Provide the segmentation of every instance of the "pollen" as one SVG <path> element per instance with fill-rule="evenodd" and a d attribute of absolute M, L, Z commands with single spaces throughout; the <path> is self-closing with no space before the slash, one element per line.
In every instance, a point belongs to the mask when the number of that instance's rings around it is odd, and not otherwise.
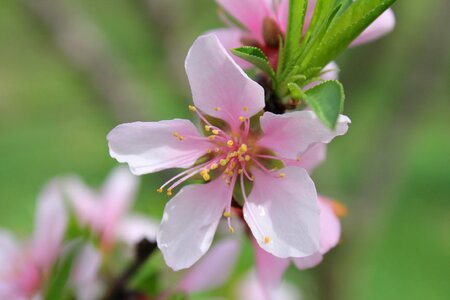
<path fill-rule="evenodd" d="M 250 161 L 251 157 L 248 155 L 246 155 L 245 158 L 246 161 Z"/>
<path fill-rule="evenodd" d="M 203 175 L 202 173 L 202 176 L 205 181 L 209 181 L 210 179 L 210 175 L 208 173 L 204 173 Z"/>
<path fill-rule="evenodd" d="M 283 178 L 287 175 L 284 173 L 279 173 L 278 176 L 279 178 Z"/>
<path fill-rule="evenodd" d="M 228 140 L 227 143 L 228 147 L 232 147 L 234 144 L 233 140 Z"/>
<path fill-rule="evenodd" d="M 265 244 L 269 244 L 270 242 L 270 238 L 268 236 L 264 236 L 263 241 Z"/>
<path fill-rule="evenodd" d="M 231 213 L 227 211 L 226 210 L 223 214 L 224 217 L 226 218 L 230 218 L 231 217 Z"/>
<path fill-rule="evenodd" d="M 175 132 L 174 131 L 173 136 L 177 138 L 181 141 L 185 138 L 177 132 Z"/>
<path fill-rule="evenodd" d="M 248 106 L 244 106 L 243 109 L 243 110 L 247 112 L 249 110 Z"/>
<path fill-rule="evenodd" d="M 209 125 L 205 125 L 205 127 L 204 125 L 205 131 L 209 132 L 211 128 Z"/>
<path fill-rule="evenodd" d="M 211 140 L 214 140 L 216 136 L 215 135 L 211 135 L 207 137 L 209 138 L 207 139 Z"/>
<path fill-rule="evenodd" d="M 215 107 L 214 110 L 217 111 L 221 111 L 221 108 L 219 107 Z"/>
<path fill-rule="evenodd" d="M 241 116 L 240 115 L 239 119 L 242 123 L 243 122 L 247 119 L 245 117 Z"/>
<path fill-rule="evenodd" d="M 242 144 L 239 148 L 239 151 L 238 149 L 239 154 L 241 154 L 245 153 L 248 149 L 247 145 L 246 144 Z"/>
<path fill-rule="evenodd" d="M 218 164 L 217 163 L 213 163 L 212 165 L 211 163 L 210 169 L 213 170 L 217 169 L 218 168 Z"/>
<path fill-rule="evenodd" d="M 208 155 L 209 154 L 213 151 L 212 150 L 208 148 L 207 151 Z"/>
<path fill-rule="evenodd" d="M 218 135 L 219 134 L 219 130 L 215 130 L 217 129 L 213 130 L 212 129 L 212 133 L 215 135 Z"/>
<path fill-rule="evenodd" d="M 226 159 L 221 159 L 220 161 L 220 165 L 223 166 L 225 166 L 228 162 L 230 160 Z"/>
<path fill-rule="evenodd" d="M 172 196 L 172 190 L 169 188 L 167 191 L 167 195 L 170 196 Z"/>
<path fill-rule="evenodd" d="M 243 169 L 239 168 L 241 169 L 238 169 L 238 173 L 239 175 L 243 173 Z"/>
<path fill-rule="evenodd" d="M 162 193 L 163 191 L 163 189 L 162 188 L 158 188 L 156 191 L 159 193 Z"/>
<path fill-rule="evenodd" d="M 189 105 L 189 110 L 193 112 L 197 112 L 195 111 L 197 110 L 195 106 L 191 105 Z"/>

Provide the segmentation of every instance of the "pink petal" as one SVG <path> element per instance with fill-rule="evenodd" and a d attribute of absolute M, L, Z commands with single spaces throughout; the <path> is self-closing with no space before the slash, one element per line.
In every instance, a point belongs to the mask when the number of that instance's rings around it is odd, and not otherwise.
<path fill-rule="evenodd" d="M 278 5 L 277 15 L 278 21 L 280 28 L 283 32 L 286 32 L 287 28 L 289 12 L 289 0 L 281 0 L 279 6 Z"/>
<path fill-rule="evenodd" d="M 35 225 L 35 230 L 33 240 L 33 255 L 36 262 L 43 270 L 47 271 L 51 266 L 53 262 L 56 258 L 60 249 L 64 236 L 67 224 L 67 215 L 60 190 L 56 181 L 53 181 L 45 186 L 39 197 Z"/>
<path fill-rule="evenodd" d="M 232 129 L 236 129 L 241 125 L 240 116 L 249 118 L 264 108 L 264 91 L 262 87 L 254 81 L 249 78 L 230 56 L 214 34 L 210 34 L 197 38 L 190 50 L 186 59 L 185 65 L 192 92 L 194 103 L 198 108 L 208 115 L 219 118 L 226 121 L 230 125 Z"/>
<path fill-rule="evenodd" d="M 314 184 L 305 170 L 297 167 L 287 167 L 279 171 L 285 174 L 284 178 L 274 177 L 274 174 L 268 174 L 258 169 L 251 169 L 255 178 L 252 191 L 244 205 L 244 217 L 260 247 L 266 251 L 280 258 L 309 256 L 319 250 L 319 210 L 317 202 L 317 196 Z"/>
<path fill-rule="evenodd" d="M 216 35 L 223 47 L 230 52 L 229 53 L 234 60 L 242 69 L 247 69 L 253 66 L 246 61 L 232 54 L 230 50 L 243 46 L 241 39 L 242 35 L 243 35 L 242 31 L 236 28 L 220 28 L 222 29 L 217 29 L 206 32 L 205 34 L 212 34 Z"/>
<path fill-rule="evenodd" d="M 321 164 L 325 160 L 326 156 L 326 144 L 321 143 L 317 143 L 309 147 L 301 156 L 299 162 L 288 162 L 287 165 L 290 166 L 297 166 L 306 169 L 309 174 L 311 174 L 315 168 Z"/>
<path fill-rule="evenodd" d="M 77 218 L 79 223 L 83 226 L 91 226 L 95 231 L 99 231 L 101 227 L 101 214 L 105 213 L 101 208 L 100 200 L 98 195 L 92 190 L 79 178 L 75 176 L 71 176 L 64 181 L 64 188 L 73 207 Z"/>
<path fill-rule="evenodd" d="M 100 284 L 98 276 L 99 269 L 101 265 L 102 258 L 100 253 L 90 244 L 88 244 L 82 249 L 77 258 L 72 274 L 71 283 L 76 293 L 76 299 L 83 300 L 99 299 L 100 293 L 101 291 L 99 286 Z"/>
<path fill-rule="evenodd" d="M 159 224 L 154 220 L 147 217 L 147 216 L 135 214 L 131 214 L 122 219 L 118 227 L 117 234 L 117 239 L 118 239 L 131 247 L 135 245 L 140 241 L 145 238 L 150 241 L 156 241 L 156 238 L 159 227 Z"/>
<path fill-rule="evenodd" d="M 209 252 L 189 270 L 182 280 L 179 285 L 179 289 L 187 293 L 190 293 L 209 290 L 217 287 L 224 283 L 230 276 L 234 268 L 238 256 L 239 246 L 239 241 L 233 237 L 233 239 L 229 238 L 221 241 L 211 248 Z"/>
<path fill-rule="evenodd" d="M 296 300 L 303 299 L 295 287 L 287 282 L 282 282 L 278 285 L 269 289 L 265 289 L 262 283 L 258 281 L 258 279 L 252 271 L 242 280 L 240 282 L 237 293 L 239 294 L 237 299 L 274 300 Z"/>
<path fill-rule="evenodd" d="M 261 248 L 255 240 L 252 240 L 255 253 L 255 265 L 257 277 L 263 287 L 270 288 L 277 286 L 281 283 L 283 275 L 290 263 L 289 259 L 281 258 L 272 255 Z"/>
<path fill-rule="evenodd" d="M 16 240 L 14 238 L 9 232 L 0 229 L 0 278 L 9 271 L 8 265 L 13 261 L 20 250 Z"/>
<path fill-rule="evenodd" d="M 262 40 L 262 28 L 263 20 L 266 16 L 273 17 L 273 12 L 270 6 L 270 0 L 216 0 L 217 3 L 223 8 L 232 16 L 248 29 L 253 35 L 256 39 Z"/>
<path fill-rule="evenodd" d="M 198 158 L 206 153 L 210 143 L 206 140 L 198 140 L 199 134 L 195 126 L 189 120 L 174 119 L 174 120 L 154 122 L 138 122 L 122 124 L 113 129 L 108 136 L 110 155 L 119 161 L 128 163 L 132 173 L 138 175 L 155 172 L 166 169 L 173 168 L 184 168 L 192 166 Z M 173 135 L 176 133 L 185 138 L 181 140 Z"/>
<path fill-rule="evenodd" d="M 311 255 L 307 257 L 301 258 L 294 258 L 293 261 L 297 268 L 302 269 L 300 270 L 307 269 L 314 267 L 319 264 L 320 264 L 323 259 L 323 254 L 319 252 L 315 252 L 317 253 Z"/>
<path fill-rule="evenodd" d="M 164 257 L 167 264 L 175 271 L 192 266 L 209 249 L 217 227 L 227 202 L 231 199 L 231 187 L 228 186 L 221 177 L 209 183 L 205 184 L 188 185 L 181 189 L 177 195 L 167 203 L 157 238 L 158 245 Z"/>
<path fill-rule="evenodd" d="M 123 216 L 132 204 L 138 187 L 138 181 L 137 177 L 133 175 L 124 167 L 119 167 L 114 169 L 104 185 L 102 189 L 101 196 L 102 201 L 99 213 L 99 216 L 102 220 L 102 242 L 108 245 L 113 244 L 116 236 L 116 231 Z"/>
<path fill-rule="evenodd" d="M 316 143 L 328 143 L 336 136 L 346 134 L 350 121 L 348 117 L 341 115 L 338 120 L 336 130 L 332 131 L 325 126 L 312 111 L 296 111 L 281 115 L 277 115 L 266 111 L 260 119 L 262 129 L 264 134 L 258 142 L 259 146 L 267 148 L 274 151 L 279 156 L 290 159 L 296 159 L 300 156 L 312 145 Z"/>
<path fill-rule="evenodd" d="M 356 46 L 365 43 L 370 42 L 383 36 L 390 32 L 394 29 L 395 25 L 395 17 L 394 13 L 392 9 L 388 9 L 382 14 L 368 27 L 354 40 L 350 46 Z"/>
<path fill-rule="evenodd" d="M 321 247 L 320 252 L 324 254 L 336 246 L 339 242 L 340 238 L 341 228 L 339 219 L 334 212 L 330 200 L 322 196 L 319 196 L 319 207 L 321 212 L 320 219 L 321 232 L 320 237 L 320 241 Z"/>

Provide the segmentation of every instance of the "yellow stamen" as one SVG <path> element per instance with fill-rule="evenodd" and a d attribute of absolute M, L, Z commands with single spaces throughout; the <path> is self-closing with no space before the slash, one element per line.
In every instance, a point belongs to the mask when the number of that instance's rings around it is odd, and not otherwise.
<path fill-rule="evenodd" d="M 192 105 L 189 105 L 189 110 L 193 112 L 197 111 L 196 110 L 196 107 Z"/>
<path fill-rule="evenodd" d="M 167 195 L 170 196 L 172 195 L 172 190 L 170 189 L 167 190 Z"/>
<path fill-rule="evenodd" d="M 239 175 L 243 173 L 243 169 L 238 169 L 238 173 Z"/>
<path fill-rule="evenodd" d="M 287 175 L 284 173 L 279 173 L 278 176 L 279 178 L 283 178 Z"/>
<path fill-rule="evenodd" d="M 248 106 L 244 106 L 243 109 L 243 110 L 247 112 L 249 110 Z"/>
<path fill-rule="evenodd" d="M 214 140 L 216 136 L 215 135 L 211 135 L 207 137 L 209 138 L 207 139 L 211 140 Z"/>
<path fill-rule="evenodd" d="M 348 210 L 346 206 L 340 202 L 338 201 L 330 201 L 331 203 L 332 208 L 334 212 L 337 216 L 341 218 L 346 216 L 348 214 Z"/>
<path fill-rule="evenodd" d="M 246 161 L 250 161 L 251 157 L 248 155 L 246 155 L 245 158 Z"/>
<path fill-rule="evenodd" d="M 226 159 L 221 159 L 220 161 L 220 165 L 223 166 L 225 166 L 228 162 L 230 160 Z"/>
<path fill-rule="evenodd" d="M 185 138 L 177 132 L 175 132 L 174 131 L 173 136 L 176 137 L 181 141 Z"/>
<path fill-rule="evenodd" d="M 220 111 L 222 109 L 219 107 L 215 107 L 214 110 L 216 111 Z"/>
<path fill-rule="evenodd" d="M 270 242 L 270 238 L 268 236 L 264 236 L 263 241 L 265 244 L 271 243 Z"/>
<path fill-rule="evenodd" d="M 209 154 L 213 151 L 212 150 L 208 148 L 207 151 L 208 155 Z"/>
<path fill-rule="evenodd" d="M 213 163 L 212 165 L 211 163 L 210 169 L 213 170 L 217 169 L 218 168 L 218 164 L 217 163 Z"/>
<path fill-rule="evenodd" d="M 230 233 L 234 233 L 235 231 L 235 230 L 231 225 L 229 228 Z"/>
<path fill-rule="evenodd" d="M 227 143 L 228 147 L 232 147 L 234 144 L 233 140 L 228 140 Z"/>
<path fill-rule="evenodd" d="M 239 148 L 239 150 L 238 150 L 240 154 L 241 154 L 245 153 L 248 149 L 247 145 L 246 144 L 242 144 Z"/>
<path fill-rule="evenodd" d="M 247 119 L 245 117 L 241 116 L 240 115 L 239 119 L 242 123 L 243 122 Z"/>
<path fill-rule="evenodd" d="M 210 179 L 210 175 L 207 173 L 203 173 L 202 176 L 205 181 L 209 181 Z"/>
<path fill-rule="evenodd" d="M 227 211 L 226 210 L 223 214 L 224 217 L 226 218 L 230 218 L 231 217 L 231 213 Z"/>
<path fill-rule="evenodd" d="M 219 130 L 212 130 L 212 132 L 214 135 L 218 135 L 219 134 Z"/>
<path fill-rule="evenodd" d="M 158 193 L 162 193 L 163 191 L 163 189 L 162 188 L 158 188 L 157 191 Z"/>
<path fill-rule="evenodd" d="M 205 125 L 205 127 L 204 125 L 205 131 L 209 132 L 211 128 L 209 125 Z"/>

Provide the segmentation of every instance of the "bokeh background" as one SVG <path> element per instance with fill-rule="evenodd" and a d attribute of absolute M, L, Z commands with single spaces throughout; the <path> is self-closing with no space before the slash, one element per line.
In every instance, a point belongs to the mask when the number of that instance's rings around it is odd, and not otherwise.
<path fill-rule="evenodd" d="M 288 279 L 302 290 L 305 299 L 348 300 L 450 299 L 450 39 L 448 34 L 450 5 L 448 0 L 400 1 L 394 6 L 398 25 L 389 36 L 373 43 L 349 50 L 338 59 L 346 92 L 346 113 L 353 121 L 348 134 L 335 140 L 329 148 L 328 160 L 314 175 L 319 191 L 346 204 L 350 213 L 343 221 L 343 243 L 331 252 L 317 269 L 301 272 L 288 270 Z M 32 227 L 36 196 L 44 183 L 52 177 L 73 173 L 80 174 L 90 185 L 97 186 L 117 163 L 108 156 L 106 134 L 116 125 L 124 121 L 169 119 L 177 117 L 192 117 L 186 107 L 191 100 L 183 65 L 186 53 L 196 36 L 209 29 L 221 26 L 213 0 L 120 0 L 114 1 L 2 0 L 0 10 L 0 227 L 7 227 L 22 235 L 30 234 Z M 144 177 L 135 209 L 159 218 L 167 198 L 153 191 L 170 174 L 166 172 Z M 251 255 L 245 246 L 239 270 L 251 265 Z M 228 286 L 218 292 L 229 295 Z M 232 282 L 237 282 L 239 271 L 233 277 Z"/>

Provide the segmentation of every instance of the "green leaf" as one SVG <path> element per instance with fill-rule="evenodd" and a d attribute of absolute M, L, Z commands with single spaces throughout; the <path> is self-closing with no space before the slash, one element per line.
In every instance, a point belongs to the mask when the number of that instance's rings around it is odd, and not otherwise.
<path fill-rule="evenodd" d="M 291 97 L 296 100 L 302 100 L 306 97 L 304 93 L 300 87 L 296 83 L 292 82 L 290 83 L 288 83 L 288 87 L 290 94 Z"/>
<path fill-rule="evenodd" d="M 45 292 L 45 297 L 42 299 L 50 300 L 54 300 L 67 299 L 68 287 L 68 282 L 70 278 L 72 272 L 72 268 L 77 257 L 80 251 L 83 244 L 80 239 L 79 241 L 74 241 L 72 245 L 68 247 L 67 251 L 64 256 L 59 259 L 59 260 L 52 269 L 49 276 L 50 280 Z"/>
<path fill-rule="evenodd" d="M 322 67 L 332 60 L 344 50 L 348 47 L 351 42 L 379 16 L 397 0 L 356 0 L 343 12 L 334 20 L 326 32 L 321 38 L 319 42 L 306 53 L 302 60 L 301 65 L 302 70 L 312 67 Z"/>
<path fill-rule="evenodd" d="M 302 33 L 303 26 L 307 8 L 308 2 L 307 0 L 289 0 L 289 11 L 287 28 L 285 41 L 284 54 L 282 69 L 284 69 L 288 66 L 283 65 L 287 63 L 294 57 L 299 50 Z"/>
<path fill-rule="evenodd" d="M 305 97 L 304 100 L 314 111 L 322 122 L 329 128 L 334 129 L 339 115 L 343 110 L 344 98 L 345 100 L 344 92 L 342 84 L 338 81 L 334 80 L 325 81 L 312 88 L 308 90 L 304 93 Z"/>
<path fill-rule="evenodd" d="M 267 57 L 262 50 L 256 47 L 250 46 L 243 46 L 243 47 L 232 49 L 232 53 L 241 58 L 249 62 L 270 76 L 274 81 L 275 77 L 275 73 Z"/>

